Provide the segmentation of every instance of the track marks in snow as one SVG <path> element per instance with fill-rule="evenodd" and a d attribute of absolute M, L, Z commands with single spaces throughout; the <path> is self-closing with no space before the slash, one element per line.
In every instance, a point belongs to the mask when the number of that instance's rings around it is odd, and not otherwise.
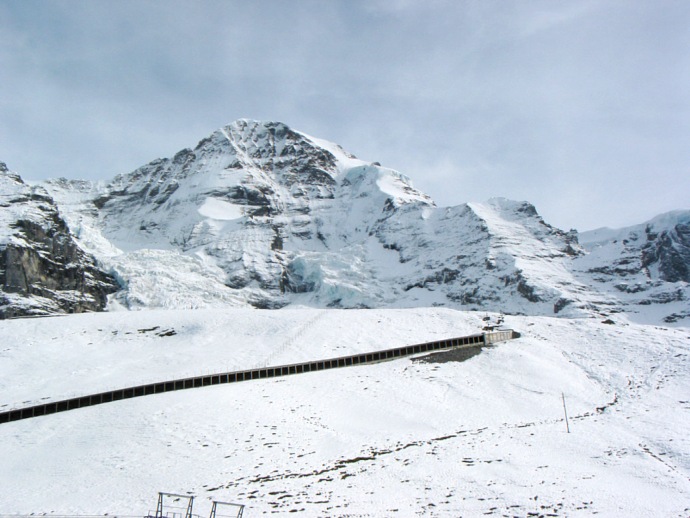
<path fill-rule="evenodd" d="M 328 314 L 327 311 L 319 311 L 311 318 L 301 325 L 283 342 L 279 346 L 272 350 L 256 368 L 267 367 L 275 364 L 278 358 L 300 341 L 305 340 L 305 334 L 311 329 Z"/>
<path fill-rule="evenodd" d="M 683 472 L 676 467 L 671 462 L 666 456 L 666 452 L 656 452 L 652 451 L 648 445 L 641 443 L 639 446 L 643 452 L 662 464 L 671 472 L 684 479 L 690 482 L 690 478 L 687 473 Z"/>

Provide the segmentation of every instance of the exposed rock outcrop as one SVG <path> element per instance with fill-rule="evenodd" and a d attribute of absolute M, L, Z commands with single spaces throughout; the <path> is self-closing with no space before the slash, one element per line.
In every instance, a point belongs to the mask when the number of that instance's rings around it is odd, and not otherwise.
<path fill-rule="evenodd" d="M 651 306 L 662 306 L 658 312 L 664 315 L 662 322 L 678 322 L 690 317 L 690 211 L 675 211 L 659 216 L 646 223 L 618 230 L 600 229 L 582 234 L 581 238 L 588 255 L 575 263 L 575 269 L 579 276 L 589 278 L 595 289 L 613 292 L 617 301 L 613 307 L 617 310 L 638 313 L 644 312 Z"/>
<path fill-rule="evenodd" d="M 113 277 L 98 269 L 93 259 L 83 252 L 72 237 L 53 200 L 43 188 L 26 185 L 19 176 L 7 170 L 5 164 L 0 163 L 0 314 L 0 318 L 103 310 L 106 304 L 108 295 L 119 288 Z"/>

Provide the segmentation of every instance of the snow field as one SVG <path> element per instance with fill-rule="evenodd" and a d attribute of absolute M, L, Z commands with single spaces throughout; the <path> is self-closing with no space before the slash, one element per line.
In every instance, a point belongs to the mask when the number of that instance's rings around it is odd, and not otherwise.
<path fill-rule="evenodd" d="M 591 319 L 574 320 L 507 316 L 506 325 L 520 331 L 522 338 L 494 346 L 463 362 L 428 363 L 403 359 L 373 365 L 155 395 L 0 425 L 0 513 L 97 514 L 142 514 L 153 508 L 157 491 L 197 494 L 196 512 L 206 514 L 213 499 L 246 504 L 245 516 L 282 515 L 294 510 L 308 516 L 526 516 L 530 513 L 565 516 L 685 516 L 690 505 L 690 444 L 686 432 L 690 421 L 689 330 L 627 324 L 607 325 Z M 0 354 L 0 406 L 64 397 L 191 374 L 323 358 L 479 332 L 486 314 L 427 308 L 406 310 L 219 310 L 122 312 L 2 322 Z M 566 433 L 561 395 L 565 394 L 572 433 Z"/>

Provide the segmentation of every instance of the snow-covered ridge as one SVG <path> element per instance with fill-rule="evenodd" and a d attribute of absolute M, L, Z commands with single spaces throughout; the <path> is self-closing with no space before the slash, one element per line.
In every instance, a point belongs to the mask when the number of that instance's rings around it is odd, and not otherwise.
<path fill-rule="evenodd" d="M 606 227 L 580 233 L 579 236 L 580 243 L 589 248 L 612 241 L 628 239 L 632 234 L 644 235 L 647 231 L 658 232 L 662 232 L 677 227 L 678 225 L 685 226 L 690 225 L 690 210 L 675 210 L 659 215 L 644 223 L 628 227 L 617 229 L 613 229 Z"/>
<path fill-rule="evenodd" d="M 251 306 L 272 309 L 297 304 L 318 307 L 408 307 L 437 305 L 469 309 L 490 309 L 522 314 L 611 315 L 624 310 L 644 321 L 681 322 L 689 316 L 688 295 L 687 217 L 681 212 L 661 217 L 628 232 L 642 246 L 630 247 L 630 239 L 602 231 L 583 235 L 587 246 L 580 245 L 576 231 L 565 232 L 546 223 L 531 204 L 503 199 L 439 208 L 404 175 L 375 163 L 359 160 L 335 144 L 296 131 L 281 123 L 240 120 L 221 128 L 170 158 L 157 159 L 106 184 L 58 180 L 41 184 L 59 204 L 61 213 L 83 249 L 94 255 L 102 267 L 117 278 L 123 288 L 111 298 L 110 308 L 198 307 Z"/>

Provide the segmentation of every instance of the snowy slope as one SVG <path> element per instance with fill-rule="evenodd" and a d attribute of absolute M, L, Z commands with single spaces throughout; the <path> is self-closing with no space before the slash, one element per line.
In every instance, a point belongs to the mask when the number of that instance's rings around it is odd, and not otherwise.
<path fill-rule="evenodd" d="M 303 516 L 567 516 L 687 516 L 690 505 L 690 423 L 689 330 L 629 324 L 605 325 L 598 320 L 507 316 L 505 324 L 521 332 L 521 338 L 488 349 L 465 361 L 422 362 L 404 359 L 369 366 L 161 394 L 0 425 L 0 513 L 141 515 L 154 508 L 157 491 L 196 494 L 196 512 L 207 515 L 211 499 L 246 504 L 245 517 L 301 512 Z M 440 308 L 394 310 L 222 310 L 119 312 L 3 322 L 0 352 L 0 404 L 9 406 L 213 370 L 312 359 L 473 333 L 483 326 L 486 313 L 466 313 Z M 568 434 L 563 415 L 562 392 L 570 418 Z"/>

